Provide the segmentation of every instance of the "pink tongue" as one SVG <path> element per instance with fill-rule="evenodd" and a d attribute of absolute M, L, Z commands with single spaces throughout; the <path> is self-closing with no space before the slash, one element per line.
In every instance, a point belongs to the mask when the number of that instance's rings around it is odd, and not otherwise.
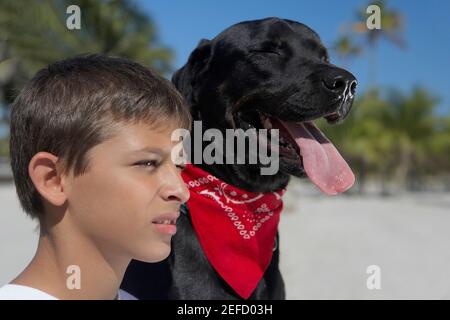
<path fill-rule="evenodd" d="M 280 121 L 294 139 L 299 147 L 301 155 L 303 159 L 303 166 L 310 180 L 323 192 L 329 195 L 333 195 L 348 190 L 353 184 L 355 180 L 353 172 L 334 146 L 318 128 L 311 122 L 299 123 Z"/>

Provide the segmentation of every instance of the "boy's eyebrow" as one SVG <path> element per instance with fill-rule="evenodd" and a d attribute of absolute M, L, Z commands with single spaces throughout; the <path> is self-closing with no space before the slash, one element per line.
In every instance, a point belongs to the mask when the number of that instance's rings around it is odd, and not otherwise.
<path fill-rule="evenodd" d="M 170 153 L 170 149 L 169 151 L 156 147 L 142 147 L 144 148 L 133 150 L 131 151 L 134 153 L 140 153 L 144 152 L 149 153 L 154 153 L 163 154 Z"/>

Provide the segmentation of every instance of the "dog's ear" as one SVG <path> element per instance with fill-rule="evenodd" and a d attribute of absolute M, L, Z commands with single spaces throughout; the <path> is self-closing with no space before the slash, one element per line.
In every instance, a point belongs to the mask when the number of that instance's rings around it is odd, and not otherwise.
<path fill-rule="evenodd" d="M 188 102 L 193 106 L 196 102 L 196 96 L 195 92 L 197 83 L 203 74 L 207 69 L 211 54 L 211 41 L 203 38 L 199 43 L 194 51 L 190 55 L 187 63 L 182 68 L 175 72 L 172 78 L 172 82 L 179 91 L 184 95 Z"/>

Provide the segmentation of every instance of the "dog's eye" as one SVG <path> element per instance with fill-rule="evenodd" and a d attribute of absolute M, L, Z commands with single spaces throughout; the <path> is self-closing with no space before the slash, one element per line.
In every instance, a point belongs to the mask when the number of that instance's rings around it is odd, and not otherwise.
<path fill-rule="evenodd" d="M 251 53 L 268 54 L 280 55 L 280 53 L 274 50 L 262 49 L 252 49 L 248 51 Z"/>
<path fill-rule="evenodd" d="M 330 63 L 329 58 L 327 56 L 323 56 L 321 59 L 322 61 L 326 63 Z"/>

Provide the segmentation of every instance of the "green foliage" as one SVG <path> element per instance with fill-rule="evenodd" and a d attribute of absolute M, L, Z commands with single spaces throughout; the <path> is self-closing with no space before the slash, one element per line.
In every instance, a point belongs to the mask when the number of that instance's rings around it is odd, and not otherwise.
<path fill-rule="evenodd" d="M 407 95 L 393 91 L 383 98 L 378 91 L 370 91 L 360 97 L 355 103 L 350 114 L 342 124 L 330 126 L 321 121 L 320 125 L 329 137 L 349 162 L 353 164 L 358 174 L 363 174 L 358 164 L 364 162 L 364 173 L 378 176 L 384 175 L 403 184 L 412 176 L 431 174 L 439 174 L 450 169 L 449 161 L 450 157 L 450 114 L 445 117 L 436 115 L 435 109 L 438 100 L 424 89 L 419 87 L 414 89 Z"/>
<path fill-rule="evenodd" d="M 143 14 L 130 1 L 122 0 L 99 1 L 91 0 L 38 0 L 34 1 L 16 0 L 1 0 L 0 5 L 0 108 L 5 108 L 23 83 L 40 68 L 54 61 L 87 52 L 111 54 L 126 57 L 153 68 L 162 74 L 171 72 L 172 52 L 159 44 L 156 27 L 150 17 Z M 437 176 L 450 172 L 450 116 L 436 116 L 437 99 L 423 88 L 415 88 L 407 94 L 394 90 L 381 93 L 373 84 L 365 94 L 358 93 L 353 109 L 343 124 L 331 126 L 319 120 L 319 124 L 360 177 L 373 176 L 405 182 L 412 177 L 431 175 Z M 345 62 L 362 54 L 372 54 L 380 39 L 385 39 L 400 47 L 405 47 L 401 34 L 405 24 L 401 12 L 387 7 L 387 1 L 370 2 L 381 7 L 382 30 L 368 30 L 365 24 L 367 4 L 357 14 L 357 22 L 347 23 L 347 31 L 338 38 L 334 46 L 335 53 Z M 66 26 L 66 7 L 76 3 L 81 9 L 81 30 L 68 30 Z M 8 156 L 8 138 L 1 138 L 0 143 L 0 156 Z M 0 113 L 0 122 L 6 122 L 7 112 Z M 376 69 L 376 59 L 370 59 L 371 69 Z"/>
<path fill-rule="evenodd" d="M 9 106 L 22 86 L 36 71 L 52 62 L 85 53 L 100 53 L 125 57 L 152 68 L 161 74 L 167 74 L 172 71 L 171 63 L 173 59 L 172 50 L 160 45 L 157 35 L 157 30 L 151 18 L 142 13 L 131 1 L 123 0 L 35 0 L 31 1 L 23 0 L 0 0 L 0 125 L 7 122 Z M 67 6 L 77 4 L 81 10 L 81 30 L 67 30 L 66 19 L 70 16 L 66 12 Z M 8 155 L 6 137 L 0 137 L 0 155 Z"/>
<path fill-rule="evenodd" d="M 28 76 L 49 63 L 81 53 L 101 53 L 126 57 L 151 67 L 162 73 L 170 71 L 170 64 L 172 57 L 172 53 L 169 49 L 159 46 L 157 37 L 156 28 L 150 18 L 139 11 L 130 1 L 122 0 L 101 1 L 91 0 L 44 0 L 36 1 L 14 0 L 1 0 L 0 5 L 0 40 L 6 42 L 10 57 L 20 60 L 23 69 Z M 77 4 L 81 10 L 81 30 L 68 30 L 66 26 L 66 8 L 72 4 Z"/>

